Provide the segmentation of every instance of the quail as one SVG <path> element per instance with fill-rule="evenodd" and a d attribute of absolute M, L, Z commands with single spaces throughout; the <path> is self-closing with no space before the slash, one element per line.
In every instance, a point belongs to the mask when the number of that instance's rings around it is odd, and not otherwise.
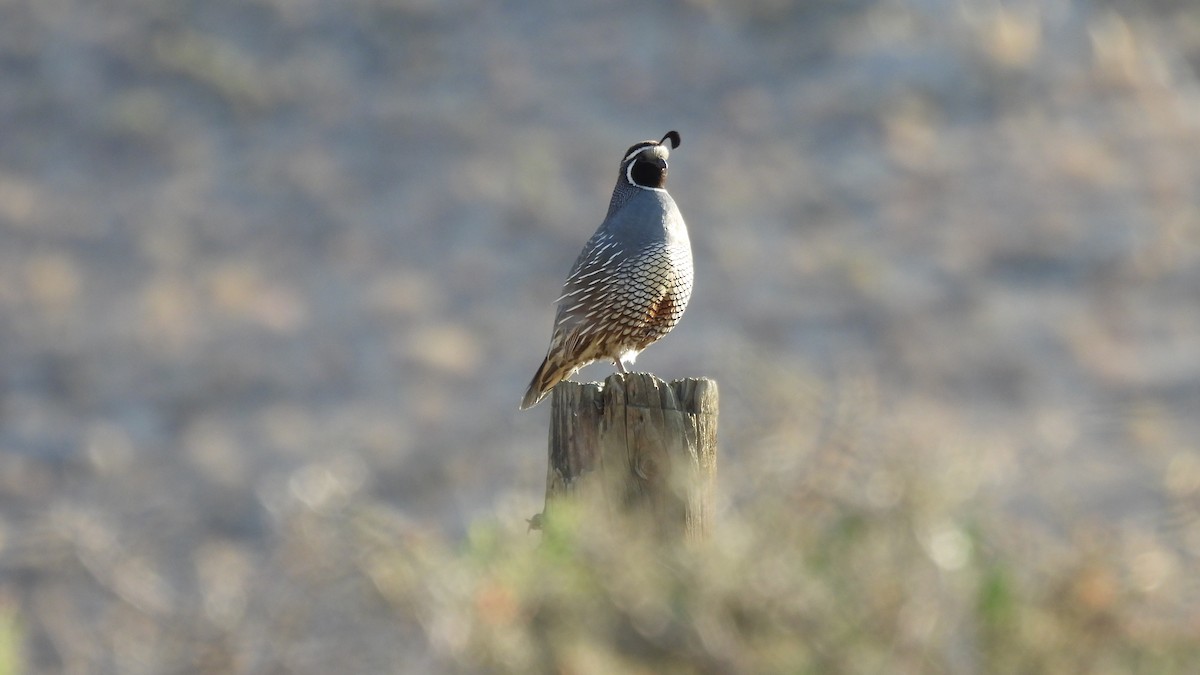
<path fill-rule="evenodd" d="M 669 151 L 680 146 L 680 135 L 670 130 L 660 141 L 648 140 L 632 145 L 624 155 L 605 219 L 587 242 L 569 274 L 559 299 L 549 348 L 524 397 L 520 409 L 528 409 L 543 399 L 557 384 L 585 366 L 598 360 L 611 359 L 622 374 L 643 349 L 665 336 L 679 322 L 690 299 L 693 285 L 693 264 L 688 234 L 683 217 L 666 189 Z"/>

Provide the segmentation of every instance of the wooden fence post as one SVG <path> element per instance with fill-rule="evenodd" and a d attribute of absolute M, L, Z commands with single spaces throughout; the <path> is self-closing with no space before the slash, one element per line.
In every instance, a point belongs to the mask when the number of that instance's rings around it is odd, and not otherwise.
<path fill-rule="evenodd" d="M 718 399 L 716 382 L 706 378 L 677 380 L 669 383 L 645 373 L 614 374 L 601 383 L 562 382 L 553 390 L 546 492 L 545 514 L 552 514 L 556 501 L 572 496 L 593 495 L 613 516 L 619 513 L 647 521 L 659 536 L 704 538 L 710 524 L 715 477 Z"/>

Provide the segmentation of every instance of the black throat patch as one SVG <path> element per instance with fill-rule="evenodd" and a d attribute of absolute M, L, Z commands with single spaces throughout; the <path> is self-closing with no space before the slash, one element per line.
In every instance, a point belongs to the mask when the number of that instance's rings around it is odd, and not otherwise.
<path fill-rule="evenodd" d="M 638 186 L 650 188 L 665 188 L 667 177 L 667 169 L 654 162 L 639 158 L 635 159 L 630 174 L 633 182 Z"/>

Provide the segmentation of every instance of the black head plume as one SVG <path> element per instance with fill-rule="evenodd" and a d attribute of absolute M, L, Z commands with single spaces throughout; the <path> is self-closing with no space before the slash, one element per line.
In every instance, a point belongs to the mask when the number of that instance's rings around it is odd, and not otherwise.
<path fill-rule="evenodd" d="M 681 146 L 681 139 L 679 133 L 675 129 L 667 132 L 659 142 L 660 146 L 665 141 L 670 140 L 671 144 L 670 149 L 675 149 Z"/>

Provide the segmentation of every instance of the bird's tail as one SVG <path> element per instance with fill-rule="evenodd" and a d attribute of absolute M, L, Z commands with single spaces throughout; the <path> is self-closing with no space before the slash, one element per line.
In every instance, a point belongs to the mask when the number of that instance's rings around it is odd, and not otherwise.
<path fill-rule="evenodd" d="M 579 365 L 566 362 L 551 350 L 533 377 L 520 407 L 521 410 L 529 409 L 538 403 L 561 381 L 567 378 L 579 369 Z"/>

